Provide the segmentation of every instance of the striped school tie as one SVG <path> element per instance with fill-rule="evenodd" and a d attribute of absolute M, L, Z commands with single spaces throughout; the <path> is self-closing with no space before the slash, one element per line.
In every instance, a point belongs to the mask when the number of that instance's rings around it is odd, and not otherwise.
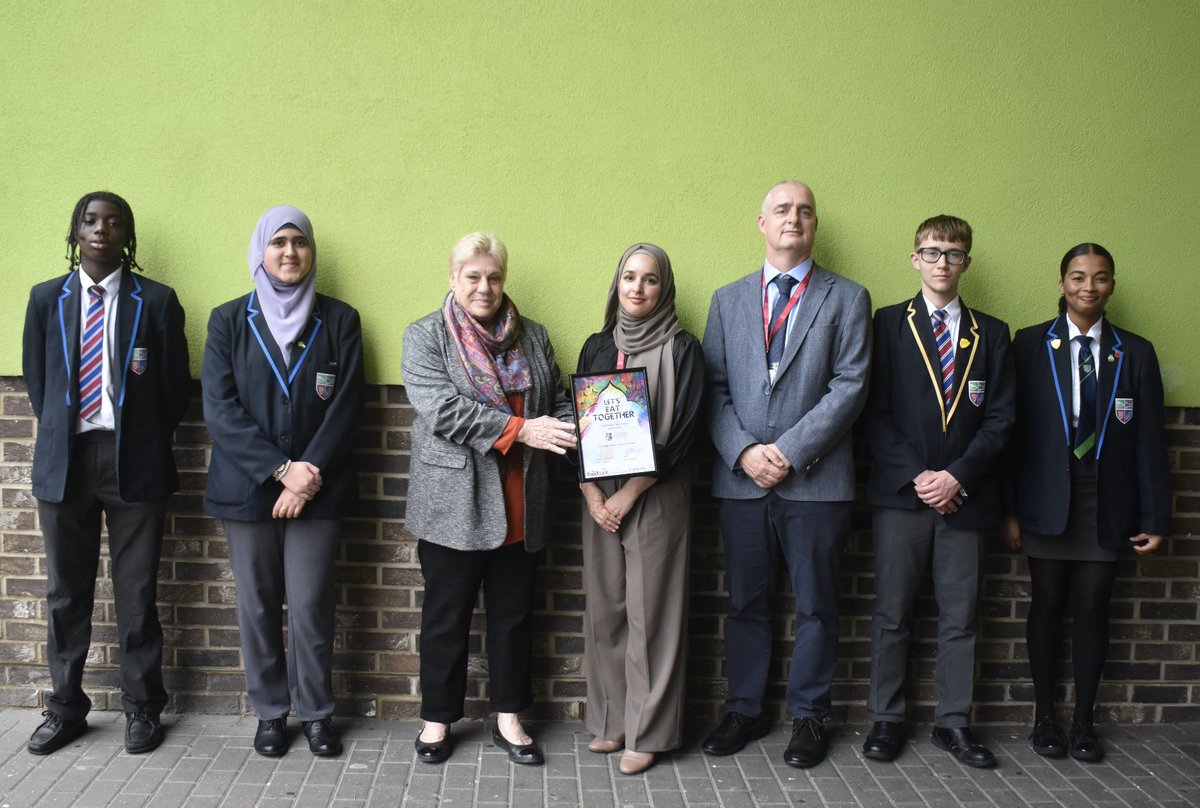
<path fill-rule="evenodd" d="M 104 318 L 104 288 L 99 285 L 94 285 L 89 288 L 89 303 L 81 343 L 81 361 L 79 377 L 80 393 L 80 418 L 91 421 L 100 414 L 103 374 Z"/>
<path fill-rule="evenodd" d="M 1091 463 L 1094 459 L 1094 451 L 1096 440 L 1097 402 L 1097 377 L 1094 359 L 1091 349 L 1092 337 L 1081 335 L 1075 338 L 1079 346 L 1078 364 L 1079 410 L 1074 449 L 1075 456 L 1084 463 Z"/>
<path fill-rule="evenodd" d="M 945 310 L 938 309 L 933 312 L 931 319 L 940 363 L 944 404 L 947 413 L 951 407 L 954 379 L 954 354 L 949 332 L 945 322 L 947 314 Z"/>

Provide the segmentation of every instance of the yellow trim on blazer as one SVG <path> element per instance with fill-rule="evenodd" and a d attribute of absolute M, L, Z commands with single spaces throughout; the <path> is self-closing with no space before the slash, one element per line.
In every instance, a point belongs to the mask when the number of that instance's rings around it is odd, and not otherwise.
<path fill-rule="evenodd" d="M 940 374 L 934 370 L 914 321 L 917 312 L 911 300 L 907 309 L 909 326 L 934 388 L 936 399 L 940 403 L 939 410 L 941 415 L 943 434 L 947 433 L 949 424 L 957 410 L 963 391 L 968 385 L 962 384 L 969 376 L 979 343 L 978 324 L 973 312 L 964 305 L 960 304 L 962 309 L 970 317 L 971 323 L 970 332 L 972 336 L 966 367 L 959 376 L 959 369 L 955 367 L 957 390 L 949 412 L 944 408 Z"/>

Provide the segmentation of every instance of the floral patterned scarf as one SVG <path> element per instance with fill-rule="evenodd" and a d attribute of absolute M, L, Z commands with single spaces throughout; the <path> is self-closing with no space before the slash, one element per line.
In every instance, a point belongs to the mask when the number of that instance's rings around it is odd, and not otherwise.
<path fill-rule="evenodd" d="M 530 365 L 521 347 L 521 318 L 515 305 L 506 294 L 497 315 L 494 331 L 482 325 L 460 306 L 451 291 L 446 297 L 443 306 L 443 314 L 476 400 L 509 414 L 513 414 L 506 397 L 507 393 L 528 391 L 531 386 Z"/>

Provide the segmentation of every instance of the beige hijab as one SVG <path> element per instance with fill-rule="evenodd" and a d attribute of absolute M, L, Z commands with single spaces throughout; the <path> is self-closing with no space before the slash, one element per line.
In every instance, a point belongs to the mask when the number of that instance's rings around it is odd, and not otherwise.
<path fill-rule="evenodd" d="M 669 257 L 659 246 L 639 242 L 628 248 L 621 257 L 609 291 L 605 313 L 605 330 L 612 328 L 617 349 L 626 354 L 626 367 L 646 367 L 655 429 L 655 442 L 660 445 L 667 444 L 673 424 L 676 384 L 673 351 L 674 336 L 682 330 L 675 308 L 675 286 Z M 619 306 L 618 289 L 622 272 L 628 259 L 639 252 L 650 256 L 657 265 L 661 292 L 655 308 L 644 318 L 631 317 Z"/>

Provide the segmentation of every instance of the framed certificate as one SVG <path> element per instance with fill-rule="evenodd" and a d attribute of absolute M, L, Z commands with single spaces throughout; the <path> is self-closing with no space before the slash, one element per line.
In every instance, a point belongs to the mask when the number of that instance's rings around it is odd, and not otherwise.
<path fill-rule="evenodd" d="M 615 477 L 653 474 L 657 472 L 653 435 L 653 424 L 646 370 L 642 368 L 627 368 L 603 373 L 571 374 L 570 382 L 578 442 L 580 481 L 592 481 Z"/>

